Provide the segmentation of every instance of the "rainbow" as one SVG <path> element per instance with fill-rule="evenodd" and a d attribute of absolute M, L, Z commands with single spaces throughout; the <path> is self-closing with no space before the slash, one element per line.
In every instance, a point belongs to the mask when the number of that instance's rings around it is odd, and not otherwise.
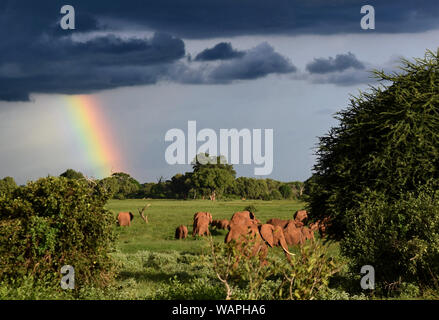
<path fill-rule="evenodd" d="M 68 115 L 69 120 L 83 152 L 88 165 L 93 171 L 93 178 L 102 178 L 110 176 L 114 172 L 121 171 L 123 167 L 121 162 L 122 160 L 111 131 L 107 123 L 104 111 L 97 99 L 89 95 L 75 95 L 73 96 L 66 96 L 67 101 Z"/>

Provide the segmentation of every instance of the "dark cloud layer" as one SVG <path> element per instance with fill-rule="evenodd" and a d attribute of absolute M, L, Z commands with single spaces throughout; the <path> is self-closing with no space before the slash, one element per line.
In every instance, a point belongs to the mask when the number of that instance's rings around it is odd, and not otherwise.
<path fill-rule="evenodd" d="M 76 13 L 76 31 L 64 31 L 59 28 L 60 9 L 66 2 L 59 0 L 31 1 L 18 0 L 2 0 L 0 6 L 0 100 L 28 100 L 31 93 L 84 93 L 123 86 L 151 84 L 163 79 L 188 83 L 228 83 L 234 80 L 251 80 L 275 73 L 288 73 L 296 71 L 296 67 L 267 44 L 243 52 L 233 49 L 229 43 L 221 43 L 200 53 L 195 59 L 204 65 L 195 67 L 181 60 L 186 55 L 183 38 L 210 38 L 222 36 L 261 34 L 328 34 L 352 32 L 365 32 L 359 27 L 361 17 L 360 8 L 364 1 L 326 0 L 303 1 L 299 0 L 208 0 L 170 0 L 152 1 L 120 0 L 106 1 L 73 0 L 68 3 L 74 6 Z M 376 32 L 419 32 L 439 27 L 439 7 L 435 0 L 422 0 L 415 2 L 399 0 L 378 1 L 371 0 L 367 3 L 376 7 Z M 339 55 L 334 59 L 317 59 L 308 65 L 308 71 L 316 75 L 351 69 L 363 69 L 362 64 L 353 55 Z M 153 37 L 145 39 L 123 39 L 112 35 L 98 36 L 82 42 L 72 40 L 71 35 L 96 31 L 133 28 L 134 24 L 138 28 L 156 31 Z"/>
<path fill-rule="evenodd" d="M 416 1 L 406 0 L 370 0 L 366 2 L 361 0 L 314 0 L 310 1 L 296 0 L 183 0 L 147 0 L 143 1 L 133 0 L 73 0 L 68 2 L 75 7 L 77 13 L 78 29 L 82 32 L 99 27 L 96 19 L 116 20 L 134 23 L 158 31 L 167 32 L 181 37 L 198 38 L 256 34 L 324 34 L 347 33 L 365 33 L 360 27 L 360 7 L 366 4 L 375 6 L 376 13 L 376 32 L 383 33 L 419 32 L 439 27 L 439 7 L 436 0 L 420 0 Z M 20 26 L 12 26 L 15 34 L 18 30 L 22 35 L 34 33 L 59 19 L 59 10 L 66 1 L 56 0 L 35 1 L 27 0 L 3 0 L 0 4 L 0 25 L 10 26 L 9 22 L 20 22 Z"/>
<path fill-rule="evenodd" d="M 175 67 L 169 75 L 173 81 L 192 84 L 225 84 L 230 83 L 235 80 L 252 80 L 264 77 L 273 74 L 280 74 L 293 73 L 297 71 L 296 67 L 285 57 L 276 52 L 273 47 L 267 43 L 263 43 L 245 52 L 242 57 L 224 61 L 213 64 L 204 64 L 198 67 L 185 64 L 180 64 Z"/>
<path fill-rule="evenodd" d="M 112 35 L 99 37 L 83 42 L 78 42 L 66 37 L 51 37 L 47 35 L 38 37 L 36 41 L 30 43 L 27 50 L 5 50 L 0 53 L 0 99 L 9 101 L 18 100 L 29 100 L 29 93 L 82 93 L 130 85 L 155 83 L 162 72 L 167 69 L 167 65 L 185 56 L 185 50 L 183 41 L 169 35 L 158 33 L 148 39 L 122 39 Z"/>
<path fill-rule="evenodd" d="M 292 72 L 296 70 L 289 60 L 278 53 L 267 42 L 247 51 L 243 51 L 233 59 L 211 64 L 207 61 L 200 66 L 193 66 L 191 62 L 183 62 L 185 55 L 185 46 L 182 40 L 164 33 L 156 33 L 152 37 L 143 39 L 124 39 L 111 35 L 100 36 L 81 42 L 75 41 L 70 37 L 58 37 L 46 34 L 40 36 L 28 45 L 29 50 L 6 50 L 0 53 L 0 100 L 9 101 L 28 101 L 31 93 L 51 93 L 78 94 L 126 86 L 153 84 L 161 80 L 184 83 L 197 84 L 229 83 L 235 80 L 251 80 L 275 73 L 279 74 Z"/>
<path fill-rule="evenodd" d="M 220 42 L 212 48 L 209 48 L 204 50 L 196 56 L 195 60 L 198 61 L 224 60 L 236 58 L 244 56 L 245 52 L 240 51 L 233 49 L 231 43 Z"/>
<path fill-rule="evenodd" d="M 273 73 L 278 73 L 278 74 L 295 72 L 296 68 L 290 61 L 275 51 L 274 48 L 267 43 L 263 43 L 247 52 L 242 58 L 225 62 L 213 70 L 209 75 L 212 80 L 216 82 L 228 82 L 235 79 L 239 79 L 244 80 L 260 78 Z"/>
<path fill-rule="evenodd" d="M 346 70 L 350 68 L 361 70 L 365 68 L 364 64 L 357 59 L 355 55 L 350 52 L 346 54 L 339 54 L 334 58 L 331 57 L 327 58 L 315 58 L 313 62 L 307 64 L 306 69 L 311 73 L 320 74 L 324 74 L 334 72 L 340 72 Z"/>
<path fill-rule="evenodd" d="M 436 0 L 420 0 L 416 1 L 406 0 L 371 0 L 367 1 L 359 0 L 313 0 L 309 1 L 299 0 L 185 0 L 138 1 L 134 0 L 99 1 L 77 0 L 75 3 L 98 15 L 117 19 L 133 21 L 156 30 L 166 31 L 181 37 L 202 38 L 255 34 L 323 34 L 346 33 L 360 33 L 364 32 L 360 27 L 361 16 L 360 7 L 366 4 L 375 6 L 376 11 L 376 31 L 381 33 L 416 32 L 428 30 L 439 26 L 439 7 Z"/>

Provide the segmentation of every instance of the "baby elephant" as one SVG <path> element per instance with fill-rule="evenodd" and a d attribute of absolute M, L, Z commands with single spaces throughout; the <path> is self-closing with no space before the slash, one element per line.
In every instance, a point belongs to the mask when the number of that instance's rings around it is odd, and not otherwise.
<path fill-rule="evenodd" d="M 119 212 L 117 219 L 117 224 L 120 226 L 130 226 L 131 222 L 134 218 L 133 214 L 130 212 Z"/>
<path fill-rule="evenodd" d="M 181 225 L 176 229 L 175 234 L 175 238 L 178 239 L 184 239 L 186 238 L 188 234 L 188 230 L 186 226 L 185 225 Z"/>

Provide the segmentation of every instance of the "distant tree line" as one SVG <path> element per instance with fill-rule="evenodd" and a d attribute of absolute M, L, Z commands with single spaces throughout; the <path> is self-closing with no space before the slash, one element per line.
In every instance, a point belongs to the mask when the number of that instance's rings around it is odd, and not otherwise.
<path fill-rule="evenodd" d="M 271 179 L 261 179 L 245 177 L 240 177 L 236 178 L 236 173 L 232 165 L 220 163 L 221 157 L 210 157 L 206 154 L 201 156 L 210 161 L 195 161 L 192 167 L 192 171 L 183 174 L 179 173 L 167 180 L 162 177 L 156 182 L 148 182 L 142 184 L 128 174 L 122 172 L 114 173 L 109 177 L 99 180 L 98 183 L 107 189 L 113 199 L 118 199 L 149 198 L 160 199 L 252 199 L 270 200 L 291 199 L 299 199 L 304 196 L 305 184 L 299 181 L 289 182 L 282 182 Z M 84 179 L 83 174 L 71 169 L 69 169 L 60 175 L 70 179 Z M 196 159 L 201 159 L 199 155 Z"/>

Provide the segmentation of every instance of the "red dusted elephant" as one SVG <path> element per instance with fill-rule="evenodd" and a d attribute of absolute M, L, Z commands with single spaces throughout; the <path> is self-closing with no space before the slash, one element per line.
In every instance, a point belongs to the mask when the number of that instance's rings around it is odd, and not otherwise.
<path fill-rule="evenodd" d="M 319 229 L 319 223 L 317 222 L 315 223 L 311 223 L 309 228 L 307 227 L 306 226 L 301 228 L 302 232 L 303 235 L 305 240 L 314 240 L 315 236 L 314 237 L 314 232 Z"/>
<path fill-rule="evenodd" d="M 279 226 L 274 226 L 270 224 L 264 224 L 260 225 L 250 222 L 249 224 L 245 224 L 240 221 L 231 221 L 229 225 L 229 231 L 225 238 L 225 243 L 235 242 L 239 251 L 242 252 L 245 243 L 249 241 L 254 241 L 251 248 L 250 256 L 260 255 L 261 263 L 266 264 L 265 258 L 268 252 L 268 247 L 280 246 L 283 250 L 288 260 L 291 261 L 290 255 L 294 255 L 288 251 L 288 247 L 282 230 Z"/>
<path fill-rule="evenodd" d="M 181 225 L 176 229 L 175 234 L 175 238 L 178 239 L 183 239 L 187 238 L 188 232 L 188 230 L 186 226 L 185 225 Z"/>
<path fill-rule="evenodd" d="M 211 226 L 217 228 L 215 229 L 220 229 L 224 230 L 228 229 L 229 223 L 230 222 L 226 219 L 223 219 L 219 220 L 213 220 L 211 224 Z"/>
<path fill-rule="evenodd" d="M 274 226 L 278 226 L 282 228 L 282 229 L 285 228 L 289 221 L 290 220 L 284 220 L 276 218 L 271 218 L 273 219 L 269 219 L 266 223 Z"/>
<path fill-rule="evenodd" d="M 198 212 L 194 214 L 193 232 L 193 236 L 199 235 L 200 236 L 209 235 L 209 226 L 212 222 L 213 221 L 212 216 L 209 212 Z"/>
<path fill-rule="evenodd" d="M 235 212 L 232 217 L 229 223 L 229 225 L 233 223 L 236 224 L 252 225 L 254 224 L 256 225 L 260 223 L 260 222 L 255 216 L 252 212 L 248 211 L 243 211 L 241 212 Z"/>
<path fill-rule="evenodd" d="M 120 226 L 130 226 L 131 221 L 135 218 L 131 212 L 119 212 L 117 219 L 119 227 Z"/>
<path fill-rule="evenodd" d="M 295 220 L 289 220 L 288 224 L 287 225 L 283 230 L 285 239 L 287 244 L 290 245 L 294 245 L 303 244 L 305 240 L 305 238 L 302 231 L 302 227 L 298 227 Z"/>
<path fill-rule="evenodd" d="M 294 220 L 301 222 L 304 222 L 308 217 L 308 215 L 306 210 L 298 210 L 294 215 Z"/>

